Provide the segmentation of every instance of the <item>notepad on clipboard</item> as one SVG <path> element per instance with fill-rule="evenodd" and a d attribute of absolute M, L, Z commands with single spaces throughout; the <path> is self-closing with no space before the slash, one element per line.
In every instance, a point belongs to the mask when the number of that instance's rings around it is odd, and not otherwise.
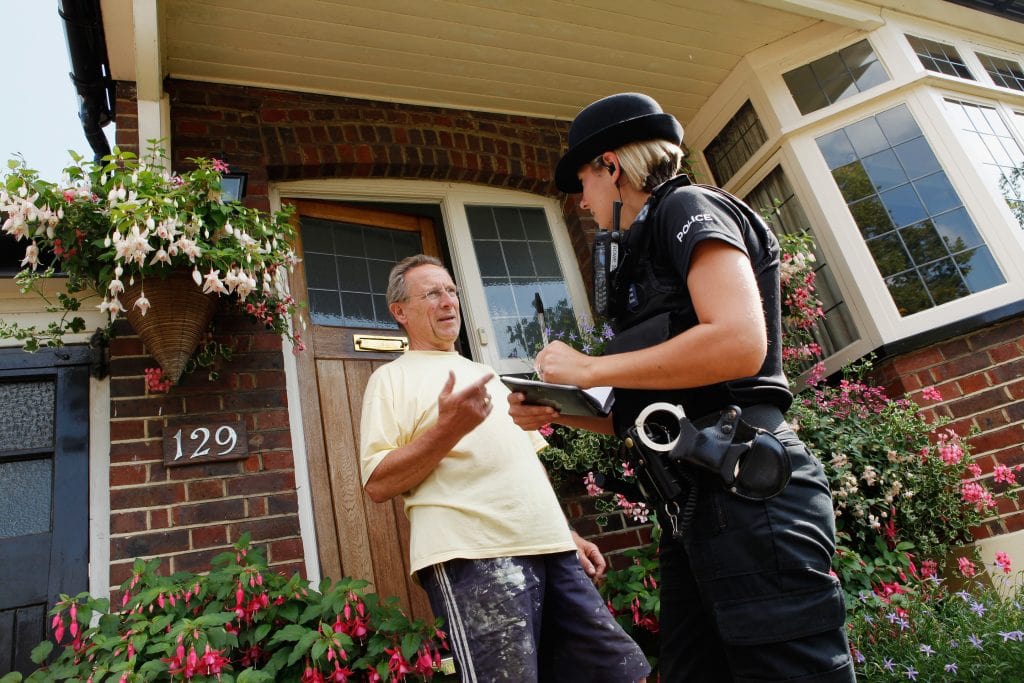
<path fill-rule="evenodd" d="M 528 379 L 513 375 L 503 375 L 499 378 L 511 391 L 525 394 L 525 404 L 549 406 L 565 415 L 606 417 L 610 412 L 614 403 L 614 393 L 611 387 L 594 387 L 585 389 L 572 385 L 557 384 Z"/>

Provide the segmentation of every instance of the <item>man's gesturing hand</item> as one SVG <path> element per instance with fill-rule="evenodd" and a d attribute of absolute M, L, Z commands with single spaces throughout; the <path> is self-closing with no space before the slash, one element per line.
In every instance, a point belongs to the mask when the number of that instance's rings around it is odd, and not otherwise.
<path fill-rule="evenodd" d="M 493 408 L 491 398 L 485 385 L 494 377 L 493 373 L 485 375 L 459 391 L 453 391 L 455 383 L 455 373 L 449 370 L 449 376 L 438 398 L 438 424 L 455 434 L 466 435 L 485 420 Z"/>

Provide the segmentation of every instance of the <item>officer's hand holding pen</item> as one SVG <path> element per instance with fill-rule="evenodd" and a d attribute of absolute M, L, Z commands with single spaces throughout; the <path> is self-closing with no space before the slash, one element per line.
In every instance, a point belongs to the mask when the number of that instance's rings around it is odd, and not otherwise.
<path fill-rule="evenodd" d="M 589 371 L 593 363 L 594 359 L 574 349 L 565 343 L 556 340 L 545 346 L 537 356 L 535 360 L 535 370 L 542 381 L 552 383 L 576 385 L 582 388 L 588 388 L 594 384 L 589 378 Z"/>

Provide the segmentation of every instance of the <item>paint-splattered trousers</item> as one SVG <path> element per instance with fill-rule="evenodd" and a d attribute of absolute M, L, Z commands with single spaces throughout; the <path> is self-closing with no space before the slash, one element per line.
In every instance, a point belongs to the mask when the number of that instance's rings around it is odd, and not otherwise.
<path fill-rule="evenodd" d="M 530 682 L 579 681 L 619 683 L 641 680 L 651 671 L 643 652 L 616 622 L 572 551 L 553 554 L 473 560 L 456 559 L 421 570 L 418 574 L 436 615 L 443 616 L 462 683 L 499 681 Z"/>

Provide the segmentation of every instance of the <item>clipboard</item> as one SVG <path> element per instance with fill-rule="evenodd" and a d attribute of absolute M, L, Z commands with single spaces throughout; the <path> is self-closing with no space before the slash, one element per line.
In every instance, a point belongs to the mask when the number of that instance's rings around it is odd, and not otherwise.
<path fill-rule="evenodd" d="M 565 415 L 606 417 L 610 413 L 614 403 L 614 393 L 611 387 L 594 387 L 586 390 L 573 385 L 557 384 L 528 379 L 514 375 L 501 375 L 500 380 L 513 392 L 523 393 L 527 404 L 550 406 Z"/>

